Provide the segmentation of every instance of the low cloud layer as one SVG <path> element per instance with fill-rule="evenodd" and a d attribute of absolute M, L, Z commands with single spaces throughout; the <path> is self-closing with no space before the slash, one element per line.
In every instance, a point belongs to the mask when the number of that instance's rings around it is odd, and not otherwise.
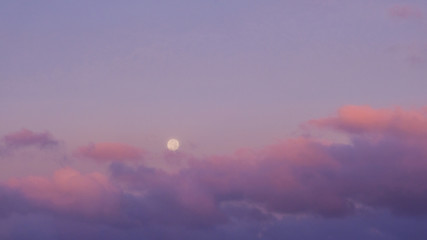
<path fill-rule="evenodd" d="M 99 161 L 111 161 L 107 174 L 87 173 L 68 167 L 56 171 L 52 177 L 39 177 L 33 176 L 11 179 L 0 188 L 2 208 L 0 214 L 5 219 L 13 213 L 41 213 L 65 219 L 75 219 L 114 229 L 177 229 L 203 232 L 238 223 L 249 222 L 261 224 L 281 221 L 287 216 L 320 217 L 324 219 L 345 219 L 364 213 L 379 211 L 391 212 L 395 217 L 404 216 L 412 218 L 427 216 L 427 158 L 427 109 L 405 110 L 400 108 L 374 109 L 368 106 L 347 106 L 340 109 L 336 115 L 308 122 L 312 127 L 342 132 L 351 140 L 348 144 L 327 142 L 322 140 L 303 137 L 285 140 L 259 149 L 242 149 L 231 155 L 190 158 L 181 170 L 172 172 L 139 164 L 128 164 L 125 159 L 141 158 L 140 151 L 123 144 L 97 144 L 81 148 L 79 153 Z"/>

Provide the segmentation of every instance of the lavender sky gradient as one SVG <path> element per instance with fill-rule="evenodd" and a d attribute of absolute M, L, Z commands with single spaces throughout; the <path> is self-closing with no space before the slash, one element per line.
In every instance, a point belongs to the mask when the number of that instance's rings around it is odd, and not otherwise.
<path fill-rule="evenodd" d="M 0 239 L 343 239 L 427 239 L 427 233 L 427 19 L 427 2 L 423 0 L 392 1 L 388 0 L 339 1 L 335 0 L 243 1 L 0 1 L 0 173 Z M 179 139 L 182 145 L 177 152 L 166 151 L 166 141 L 172 137 Z"/>

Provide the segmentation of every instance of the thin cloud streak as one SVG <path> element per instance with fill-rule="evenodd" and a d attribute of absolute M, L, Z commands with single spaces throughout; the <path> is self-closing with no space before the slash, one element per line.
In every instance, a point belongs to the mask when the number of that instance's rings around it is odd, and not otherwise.
<path fill-rule="evenodd" d="M 93 144 L 90 144 L 86 146 L 82 146 L 77 149 L 73 154 L 77 157 L 89 158 L 98 162 L 125 161 L 138 161 L 143 159 L 145 152 L 137 148 L 126 144 L 120 143 L 97 143 Z"/>
<path fill-rule="evenodd" d="M 18 148 L 32 146 L 43 148 L 51 146 L 56 146 L 60 143 L 52 137 L 48 132 L 37 133 L 24 128 L 19 131 L 10 133 L 3 137 L 2 141 L 4 142 L 5 147 L 10 148 Z"/>

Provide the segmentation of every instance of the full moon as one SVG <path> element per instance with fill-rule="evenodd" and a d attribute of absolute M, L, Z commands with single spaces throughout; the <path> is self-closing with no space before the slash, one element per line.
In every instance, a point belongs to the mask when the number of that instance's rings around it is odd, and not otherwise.
<path fill-rule="evenodd" d="M 169 140 L 168 140 L 167 144 L 167 148 L 172 151 L 176 151 L 179 147 L 179 141 L 176 139 L 171 139 Z"/>

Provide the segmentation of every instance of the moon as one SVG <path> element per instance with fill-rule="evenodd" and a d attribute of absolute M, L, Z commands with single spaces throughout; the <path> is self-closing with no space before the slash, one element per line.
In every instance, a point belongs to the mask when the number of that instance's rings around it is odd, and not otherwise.
<path fill-rule="evenodd" d="M 172 139 L 174 138 L 170 139 L 169 139 L 167 143 L 167 147 L 170 151 L 174 151 L 178 150 L 178 149 L 180 145 L 178 140 L 176 139 Z"/>

